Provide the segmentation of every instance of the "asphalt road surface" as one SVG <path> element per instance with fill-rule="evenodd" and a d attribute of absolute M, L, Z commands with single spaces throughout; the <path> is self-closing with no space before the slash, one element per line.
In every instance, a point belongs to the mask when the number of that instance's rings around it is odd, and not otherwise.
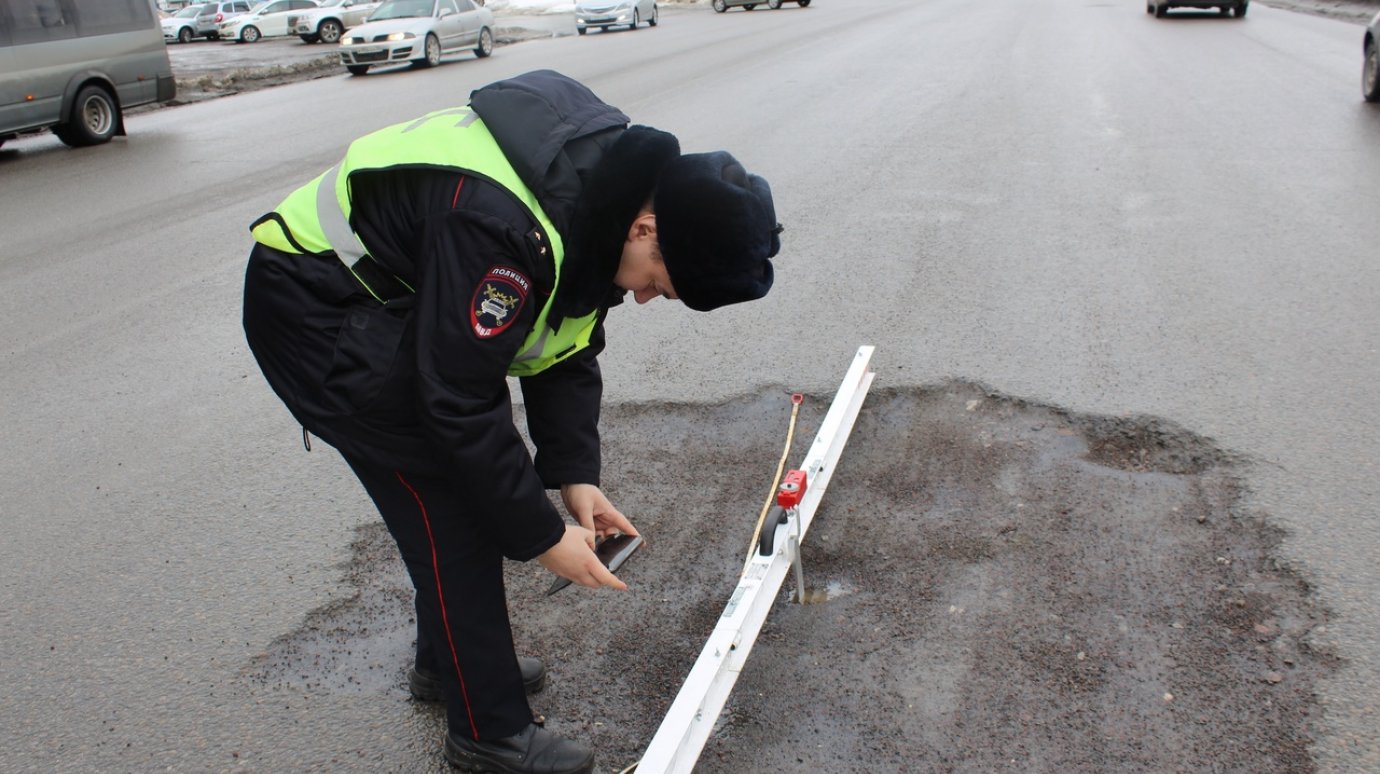
<path fill-rule="evenodd" d="M 9 771 L 442 771 L 440 712 L 408 700 L 403 681 L 411 640 L 407 584 L 363 493 L 327 447 L 304 453 L 299 431 L 259 378 L 238 329 L 239 289 L 250 223 L 366 131 L 464 100 L 473 87 L 541 66 L 567 71 L 640 122 L 676 131 L 687 151 L 727 148 L 772 183 L 785 232 L 774 291 L 763 301 L 701 316 L 666 303 L 621 307 L 609 318 L 605 486 L 651 541 L 623 572 L 629 594 L 570 589 L 546 600 L 549 577 L 535 564 L 510 567 L 510 599 L 522 649 L 547 659 L 552 678 L 533 704 L 553 728 L 596 743 L 601 772 L 634 762 L 723 606 L 784 441 L 790 391 L 807 394 L 793 457 L 799 459 L 858 344 L 876 344 L 876 382 L 805 547 L 810 604 L 791 605 L 784 592 L 701 759 L 701 771 L 1380 771 L 1376 452 L 1380 274 L 1380 112 L 1359 100 L 1360 26 L 1254 4 L 1245 20 L 1184 11 L 1156 20 L 1135 3 L 825 1 L 775 11 L 681 9 L 653 30 L 533 41 L 426 70 L 335 76 L 131 116 L 128 139 L 73 152 L 45 134 L 7 143 L 0 153 L 0 284 L 7 298 L 0 392 L 6 442 L 0 465 L 0 678 L 6 718 L 0 760 Z"/>

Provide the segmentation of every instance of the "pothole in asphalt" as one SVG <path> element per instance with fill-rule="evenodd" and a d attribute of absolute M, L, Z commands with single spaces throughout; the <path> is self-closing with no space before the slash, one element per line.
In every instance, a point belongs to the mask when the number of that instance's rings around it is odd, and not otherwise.
<path fill-rule="evenodd" d="M 789 576 L 696 769 L 701 772 L 990 770 L 1005 766 L 1044 771 L 1145 770 L 1312 771 L 1308 748 L 1319 713 L 1314 688 L 1338 666 L 1334 656 L 1309 644 L 1328 619 L 1303 578 L 1276 557 L 1283 534 L 1246 506 L 1243 488 L 1249 465 L 1182 427 L 1158 418 L 1083 416 L 994 393 L 975 384 L 955 383 L 924 389 L 872 389 L 803 547 L 807 605 L 793 604 L 795 584 Z M 621 570 L 630 594 L 572 588 L 547 598 L 550 577 L 536 562 L 508 567 L 509 600 L 520 652 L 544 657 L 550 671 L 547 689 L 531 701 L 554 731 L 594 744 L 602 771 L 631 764 L 650 740 L 733 589 L 784 443 L 791 404 L 784 389 L 713 405 L 650 404 L 604 407 L 604 489 L 648 538 L 648 547 Z M 250 674 L 262 685 L 314 692 L 395 693 L 402 698 L 412 639 L 411 590 L 387 532 L 379 523 L 361 529 L 346 577 L 356 596 L 308 615 L 302 628 L 274 643 Z M 806 396 L 789 461 L 802 459 L 833 396 Z"/>

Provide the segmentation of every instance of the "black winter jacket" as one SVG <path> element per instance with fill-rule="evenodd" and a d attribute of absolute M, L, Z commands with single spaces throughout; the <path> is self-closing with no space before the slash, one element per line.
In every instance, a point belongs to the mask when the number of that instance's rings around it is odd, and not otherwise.
<path fill-rule="evenodd" d="M 626 131 L 627 118 L 577 83 L 548 70 L 488 86 L 472 94 L 472 103 L 568 245 L 559 289 L 554 287 L 554 263 L 539 250 L 538 225 L 510 193 L 484 180 L 430 167 L 359 173 L 351 178 L 352 225 L 373 258 L 417 290 L 413 295 L 382 305 L 367 295 L 334 255 L 289 255 L 257 244 L 246 276 L 245 325 L 250 344 L 268 380 L 303 426 L 347 454 L 416 474 L 447 477 L 473 496 L 473 509 L 489 518 L 506 557 L 531 559 L 559 541 L 565 525 L 544 491 L 568 483 L 600 483 L 598 420 L 602 385 L 596 357 L 603 347 L 602 313 L 622 299 L 612 282 L 628 225 L 650 192 L 661 163 L 678 153 L 673 136 L 639 127 Z M 599 327 L 589 348 L 535 376 L 520 378 L 535 460 L 513 424 L 506 371 L 547 298 L 557 292 L 557 317 L 601 310 Z M 478 336 L 469 318 L 486 276 L 496 269 L 519 273 L 530 285 L 513 322 L 489 337 Z"/>

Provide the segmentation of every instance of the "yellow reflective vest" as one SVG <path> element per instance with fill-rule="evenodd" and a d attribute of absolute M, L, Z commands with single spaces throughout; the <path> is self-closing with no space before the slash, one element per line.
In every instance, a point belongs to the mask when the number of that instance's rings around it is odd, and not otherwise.
<path fill-rule="evenodd" d="M 367 257 L 367 251 L 349 224 L 351 208 L 349 181 L 354 172 L 411 166 L 455 169 L 464 174 L 485 179 L 507 190 L 527 209 L 549 241 L 559 288 L 564 250 L 563 241 L 530 189 L 520 178 L 479 116 L 467 107 L 439 110 L 417 119 L 379 130 L 353 141 L 341 162 L 288 196 L 274 211 L 257 220 L 251 228 L 255 241 L 286 253 L 325 255 L 334 253 L 376 299 L 383 300 L 355 269 L 356 264 Z M 546 323 L 555 294 L 554 287 L 508 369 L 509 375 L 520 377 L 538 373 L 587 347 L 598 322 L 598 310 L 583 317 L 563 319 L 558 329 L 553 330 Z"/>

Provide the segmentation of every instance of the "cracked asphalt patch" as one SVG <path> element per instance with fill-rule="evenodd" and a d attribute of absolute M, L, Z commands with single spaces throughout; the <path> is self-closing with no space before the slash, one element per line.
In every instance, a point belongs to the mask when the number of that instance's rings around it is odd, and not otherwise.
<path fill-rule="evenodd" d="M 1283 534 L 1242 504 L 1248 465 L 1184 428 L 1156 418 L 1083 416 L 1001 395 L 977 385 L 954 383 L 923 389 L 872 389 L 803 548 L 808 604 L 794 604 L 783 588 L 696 771 L 984 771 L 1013 766 L 1025 771 L 1314 771 L 1309 748 L 1318 714 L 1314 687 L 1338 666 L 1335 656 L 1309 643 L 1328 621 L 1303 578 L 1275 557 Z M 621 573 L 631 592 L 593 592 L 576 586 L 546 599 L 550 577 L 535 562 L 508 567 L 510 606 L 520 650 L 547 660 L 548 689 L 531 700 L 554 731 L 595 744 L 600 771 L 621 771 L 644 750 L 729 597 L 784 443 L 790 404 L 782 389 L 714 405 L 648 404 L 605 407 L 605 489 L 650 541 Z M 409 586 L 386 529 L 375 523 L 361 529 L 345 573 L 354 596 L 306 616 L 302 629 L 272 644 L 248 673 L 260 691 L 313 695 L 350 692 L 404 696 L 413 632 Z M 806 396 L 790 461 L 801 460 L 833 396 Z M 444 720 L 433 706 L 399 704 L 402 712 L 422 712 L 439 745 Z"/>

